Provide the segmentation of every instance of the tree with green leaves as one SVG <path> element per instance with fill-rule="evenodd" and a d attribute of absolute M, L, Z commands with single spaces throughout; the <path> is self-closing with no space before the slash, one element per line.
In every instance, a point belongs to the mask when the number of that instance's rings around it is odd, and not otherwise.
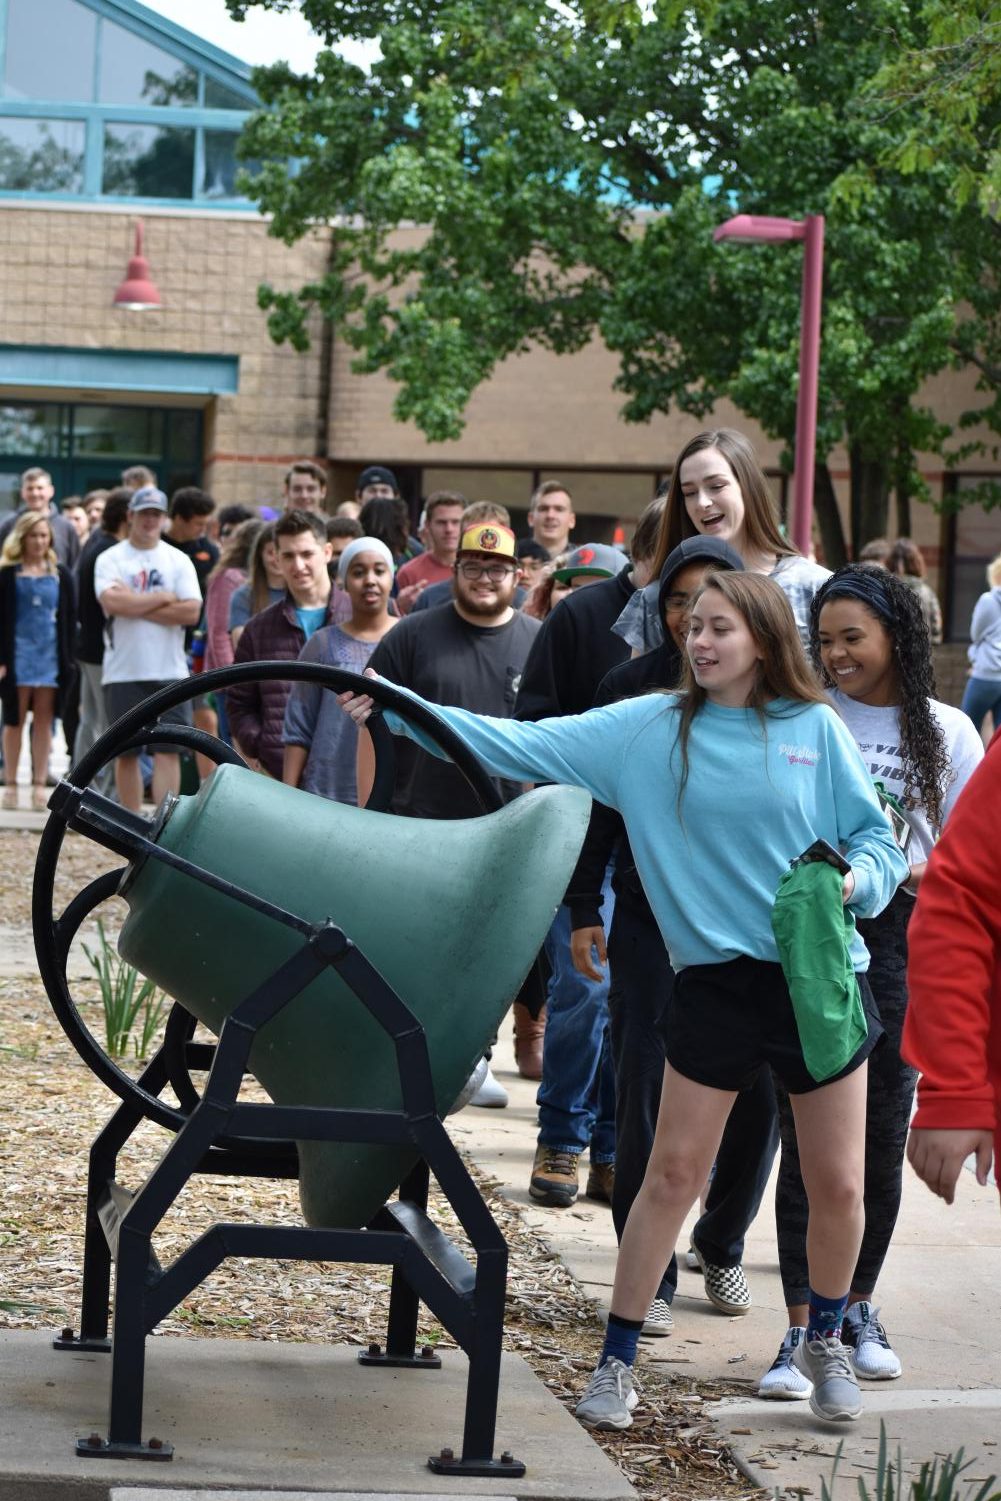
<path fill-rule="evenodd" d="M 385 370 L 399 387 L 394 412 L 437 440 L 458 437 L 470 395 L 504 358 L 533 344 L 571 354 L 597 333 L 619 357 L 624 416 L 637 421 L 673 407 L 703 418 L 724 394 L 789 446 L 795 430 L 801 254 L 791 247 L 714 247 L 712 227 L 735 212 L 828 217 L 817 478 L 818 517 L 829 562 L 886 528 L 890 491 L 907 526 L 911 495 L 921 494 L 914 454 L 942 450 L 950 433 L 919 397 L 925 378 L 957 361 L 957 307 L 969 292 L 972 241 L 982 244 L 982 215 L 951 197 L 948 166 L 926 162 L 919 173 L 875 171 L 862 192 L 842 191 L 845 173 L 886 161 L 894 126 L 862 102 L 862 92 L 901 44 L 918 47 L 928 39 L 918 0 L 769 0 L 645 0 L 300 0 L 298 6 L 325 43 L 313 76 L 297 76 L 284 65 L 258 71 L 255 80 L 266 108 L 248 124 L 242 150 L 265 165 L 250 187 L 276 234 L 291 244 L 319 221 L 336 223 L 326 276 L 296 291 L 260 289 L 273 337 L 305 348 L 307 317 L 317 309 L 355 351 L 358 371 Z M 843 537 L 827 458 L 843 442 L 852 460 L 852 538 Z M 367 72 L 333 50 L 343 40 L 377 42 L 380 53 Z M 235 16 L 252 6 L 289 10 L 294 0 L 227 0 Z M 402 224 L 420 226 L 421 234 L 399 237 Z"/>

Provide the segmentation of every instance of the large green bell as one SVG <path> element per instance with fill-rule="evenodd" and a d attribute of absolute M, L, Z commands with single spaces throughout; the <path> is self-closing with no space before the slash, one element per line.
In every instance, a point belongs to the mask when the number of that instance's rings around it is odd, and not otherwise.
<path fill-rule="evenodd" d="M 355 943 L 414 1013 L 425 1029 L 439 1115 L 446 1114 L 521 986 L 563 896 L 586 830 L 590 800 L 579 788 L 543 787 L 486 816 L 456 822 L 409 819 L 330 802 L 234 766 L 221 766 L 195 797 L 181 797 L 157 837 L 162 847 L 312 923 L 331 919 Z M 303 941 L 294 931 L 152 857 L 135 866 L 121 889 L 130 910 L 120 936 L 120 954 L 217 1033 L 231 1010 L 296 951 Z M 276 1103 L 401 1110 L 402 1102 L 394 1045 L 334 970 L 326 970 L 261 1031 L 251 1051 L 250 1068 Z M 408 1148 L 303 1141 L 299 1145 L 301 1203 L 307 1223 L 332 1227 L 363 1226 L 393 1192 L 417 1159 Z"/>

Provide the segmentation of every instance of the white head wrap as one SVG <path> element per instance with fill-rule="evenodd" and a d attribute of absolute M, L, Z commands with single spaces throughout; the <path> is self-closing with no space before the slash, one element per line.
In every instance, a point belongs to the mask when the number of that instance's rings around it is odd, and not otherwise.
<path fill-rule="evenodd" d="M 352 540 L 340 555 L 338 562 L 338 579 L 342 584 L 346 577 L 348 566 L 354 557 L 363 552 L 374 552 L 383 558 L 392 574 L 395 570 L 392 553 L 386 544 L 378 538 L 365 536 Z"/>

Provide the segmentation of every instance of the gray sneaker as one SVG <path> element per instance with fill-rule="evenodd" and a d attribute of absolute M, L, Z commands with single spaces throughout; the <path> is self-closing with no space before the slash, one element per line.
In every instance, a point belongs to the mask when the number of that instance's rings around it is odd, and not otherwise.
<path fill-rule="evenodd" d="M 862 1404 L 857 1380 L 851 1368 L 848 1352 L 838 1339 L 817 1336 L 810 1340 L 804 1340 L 795 1347 L 792 1361 L 813 1384 L 810 1400 L 811 1410 L 819 1417 L 834 1421 L 848 1421 L 858 1418 L 862 1412 Z"/>
<path fill-rule="evenodd" d="M 634 1386 L 631 1368 L 615 1357 L 611 1357 L 594 1372 L 583 1396 L 576 1409 L 576 1417 L 585 1427 L 602 1430 L 620 1430 L 628 1428 L 632 1422 L 631 1414 L 639 1400 Z"/>

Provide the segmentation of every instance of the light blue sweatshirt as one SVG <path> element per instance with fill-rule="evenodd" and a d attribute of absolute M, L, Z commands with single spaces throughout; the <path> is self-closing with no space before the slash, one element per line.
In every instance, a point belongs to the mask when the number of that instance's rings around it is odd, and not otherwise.
<path fill-rule="evenodd" d="M 829 706 L 776 700 L 769 707 L 766 732 L 756 711 L 706 704 L 693 721 L 689 743 L 689 774 L 678 810 L 681 758 L 676 742 L 679 714 L 677 696 L 656 694 L 626 700 L 582 714 L 530 723 L 479 716 L 465 710 L 425 704 L 458 733 L 491 773 L 507 778 L 577 785 L 623 815 L 639 874 L 675 968 L 728 961 L 742 955 L 779 963 L 770 916 L 778 885 L 790 862 L 819 837 L 842 850 L 852 867 L 856 885 L 849 906 L 858 918 L 879 914 L 908 873 L 852 735 Z M 440 755 L 429 739 L 387 711 L 388 727 Z M 857 971 L 868 968 L 868 952 L 857 934 L 851 955 Z"/>

